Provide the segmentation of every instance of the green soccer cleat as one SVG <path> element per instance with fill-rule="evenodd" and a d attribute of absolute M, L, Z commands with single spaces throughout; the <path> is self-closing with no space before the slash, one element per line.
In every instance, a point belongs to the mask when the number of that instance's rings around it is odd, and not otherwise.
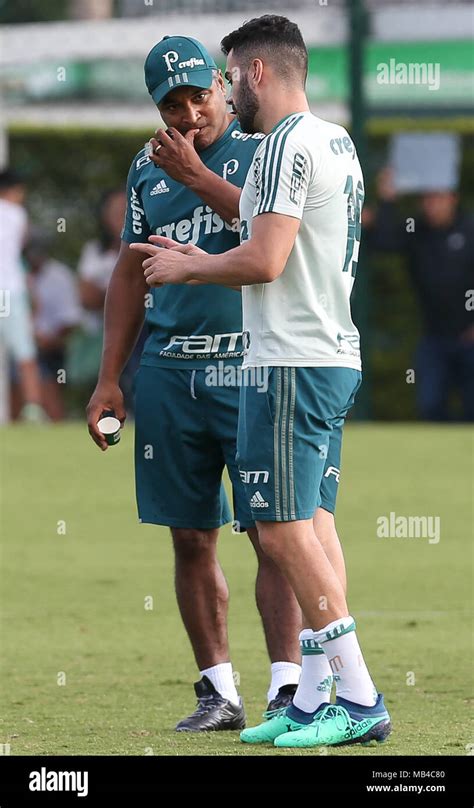
<path fill-rule="evenodd" d="M 379 743 L 384 742 L 391 732 L 390 718 L 383 701 L 383 695 L 379 694 L 376 704 L 372 707 L 367 707 L 353 703 L 340 697 L 336 699 L 336 705 L 326 704 L 317 712 L 313 722 L 304 726 L 297 731 L 286 732 L 275 738 L 274 745 L 278 747 L 292 747 L 307 748 L 319 746 L 339 746 L 359 743 L 363 745 L 370 745 L 372 741 Z"/>
<path fill-rule="evenodd" d="M 272 743 L 278 736 L 285 737 L 284 733 L 291 733 L 302 729 L 308 726 L 290 719 L 286 714 L 286 708 L 280 710 L 272 717 L 257 726 L 245 729 L 240 734 L 240 740 L 245 743 L 255 744 Z"/>

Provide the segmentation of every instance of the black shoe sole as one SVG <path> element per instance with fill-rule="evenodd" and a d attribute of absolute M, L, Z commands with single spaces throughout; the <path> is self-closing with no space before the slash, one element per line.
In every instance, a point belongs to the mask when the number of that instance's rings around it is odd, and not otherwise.
<path fill-rule="evenodd" d="M 371 745 L 374 741 L 377 743 L 384 743 L 392 731 L 392 726 L 390 721 L 372 727 L 367 733 L 355 739 L 346 740 L 336 744 L 331 744 L 331 746 L 339 746 L 360 744 L 365 745 Z"/>
<path fill-rule="evenodd" d="M 174 728 L 178 732 L 189 732 L 196 733 L 205 732 L 228 731 L 239 731 L 245 728 L 246 724 L 245 718 L 235 723 L 217 726 L 188 727 L 181 727 L 178 725 Z"/>

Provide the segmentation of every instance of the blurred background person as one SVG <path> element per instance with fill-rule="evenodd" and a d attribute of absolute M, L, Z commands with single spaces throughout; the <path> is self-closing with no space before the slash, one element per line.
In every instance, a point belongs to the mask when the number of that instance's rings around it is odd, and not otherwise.
<path fill-rule="evenodd" d="M 50 243 L 45 234 L 38 230 L 32 232 L 25 247 L 24 254 L 29 270 L 28 283 L 33 303 L 33 314 L 34 330 L 41 381 L 42 406 L 52 421 L 62 420 L 65 416 L 64 390 L 67 377 L 61 378 L 60 374 L 65 368 L 65 351 L 68 338 L 74 328 L 80 323 L 82 314 L 77 286 L 77 278 L 70 268 L 50 256 Z"/>
<path fill-rule="evenodd" d="M 103 322 L 103 313 L 106 291 L 117 257 L 120 247 L 120 238 L 126 210 L 126 195 L 123 188 L 115 188 L 105 192 L 99 204 L 98 215 L 98 238 L 85 243 L 79 259 L 78 268 L 80 298 L 84 310 L 83 323 L 86 330 L 90 333 L 102 334 Z"/>
<path fill-rule="evenodd" d="M 104 192 L 99 204 L 98 213 L 98 237 L 85 243 L 78 262 L 79 292 L 83 310 L 82 323 L 82 336 L 77 338 L 77 348 L 74 352 L 73 362 L 79 376 L 78 381 L 92 390 L 95 385 L 100 364 L 102 348 L 104 306 L 107 287 L 120 250 L 121 235 L 126 209 L 126 194 L 124 188 L 112 188 Z M 138 366 L 146 335 L 144 329 L 122 375 L 121 384 L 124 395 L 126 408 L 129 414 L 133 414 L 133 396 L 132 391 L 133 379 Z"/>
<path fill-rule="evenodd" d="M 16 172 L 7 169 L 0 172 L 0 289 L 2 294 L 0 317 L 0 335 L 1 351 L 3 359 L 0 371 L 2 375 L 1 383 L 4 390 L 4 397 L 8 402 L 9 392 L 9 365 L 10 359 L 18 376 L 21 400 L 19 417 L 23 420 L 38 422 L 45 420 L 46 416 L 41 404 L 41 388 L 34 341 L 32 317 L 25 274 L 22 263 L 21 255 L 27 233 L 28 219 L 24 204 L 26 189 L 23 179 Z"/>
<path fill-rule="evenodd" d="M 396 204 L 398 197 L 393 181 L 392 170 L 387 167 L 378 174 L 376 185 L 378 203 L 376 208 L 366 207 L 363 222 L 368 247 L 372 250 L 403 253 L 421 313 L 423 333 L 417 349 L 415 368 L 417 408 L 421 418 L 436 421 L 461 420 L 474 421 L 474 310 L 469 298 L 469 290 L 474 290 L 474 217 L 459 208 L 459 195 L 453 190 L 436 190 L 420 194 L 418 198 L 419 216 L 403 221 L 397 211 Z M 460 396 L 462 411 L 461 419 L 454 415 L 451 403 L 453 390 Z"/>

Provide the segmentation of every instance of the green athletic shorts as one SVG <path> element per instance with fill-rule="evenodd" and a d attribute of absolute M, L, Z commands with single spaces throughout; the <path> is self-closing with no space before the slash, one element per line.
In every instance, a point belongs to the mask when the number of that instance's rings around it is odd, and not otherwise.
<path fill-rule="evenodd" d="M 250 385 L 241 387 L 237 450 L 237 460 L 253 519 L 263 521 L 290 521 L 311 518 L 319 506 L 334 514 L 340 473 L 340 461 L 343 424 L 361 382 L 361 372 L 352 369 L 336 367 L 272 367 L 268 369 L 268 384 L 265 393 L 262 386 Z"/>
<path fill-rule="evenodd" d="M 234 520 L 236 532 L 255 526 L 235 459 L 239 400 L 239 386 L 210 386 L 206 368 L 196 370 L 163 368 L 141 365 L 135 379 L 135 470 L 138 513 L 141 522 L 184 528 L 212 529 Z M 234 514 L 231 513 L 222 482 L 222 474 L 226 465 L 232 485 Z"/>

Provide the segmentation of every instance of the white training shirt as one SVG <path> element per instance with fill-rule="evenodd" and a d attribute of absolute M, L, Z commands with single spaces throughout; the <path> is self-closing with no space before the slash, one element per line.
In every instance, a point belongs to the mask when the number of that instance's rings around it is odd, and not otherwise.
<path fill-rule="evenodd" d="M 27 215 L 24 207 L 5 199 L 0 199 L 0 290 L 7 290 L 13 294 L 26 293 L 26 277 L 22 265 L 21 256 L 27 229 Z"/>
<path fill-rule="evenodd" d="M 31 273 L 31 285 L 34 299 L 36 304 L 34 312 L 35 329 L 40 334 L 46 336 L 55 336 L 64 328 L 74 327 L 80 323 L 82 314 L 77 287 L 77 279 L 74 273 L 64 264 L 53 259 L 48 259 L 37 273 Z"/>
<path fill-rule="evenodd" d="M 241 241 L 251 238 L 253 217 L 271 212 L 301 219 L 299 232 L 283 273 L 273 282 L 242 287 L 243 323 L 247 346 L 243 367 L 268 366 L 334 366 L 361 369 L 359 334 L 351 318 L 350 297 L 357 265 L 360 237 L 360 220 L 364 194 L 363 176 L 353 142 L 344 128 L 318 118 L 309 112 L 291 114 L 278 124 L 257 149 L 242 192 L 240 204 Z"/>
<path fill-rule="evenodd" d="M 85 244 L 81 253 L 77 269 L 79 278 L 92 283 L 100 289 L 106 292 L 111 277 L 118 257 L 118 251 L 114 249 L 103 250 L 98 241 L 90 241 Z M 103 310 L 92 311 L 84 308 L 83 311 L 82 323 L 85 330 L 89 333 L 99 334 L 102 328 L 104 314 Z"/>

